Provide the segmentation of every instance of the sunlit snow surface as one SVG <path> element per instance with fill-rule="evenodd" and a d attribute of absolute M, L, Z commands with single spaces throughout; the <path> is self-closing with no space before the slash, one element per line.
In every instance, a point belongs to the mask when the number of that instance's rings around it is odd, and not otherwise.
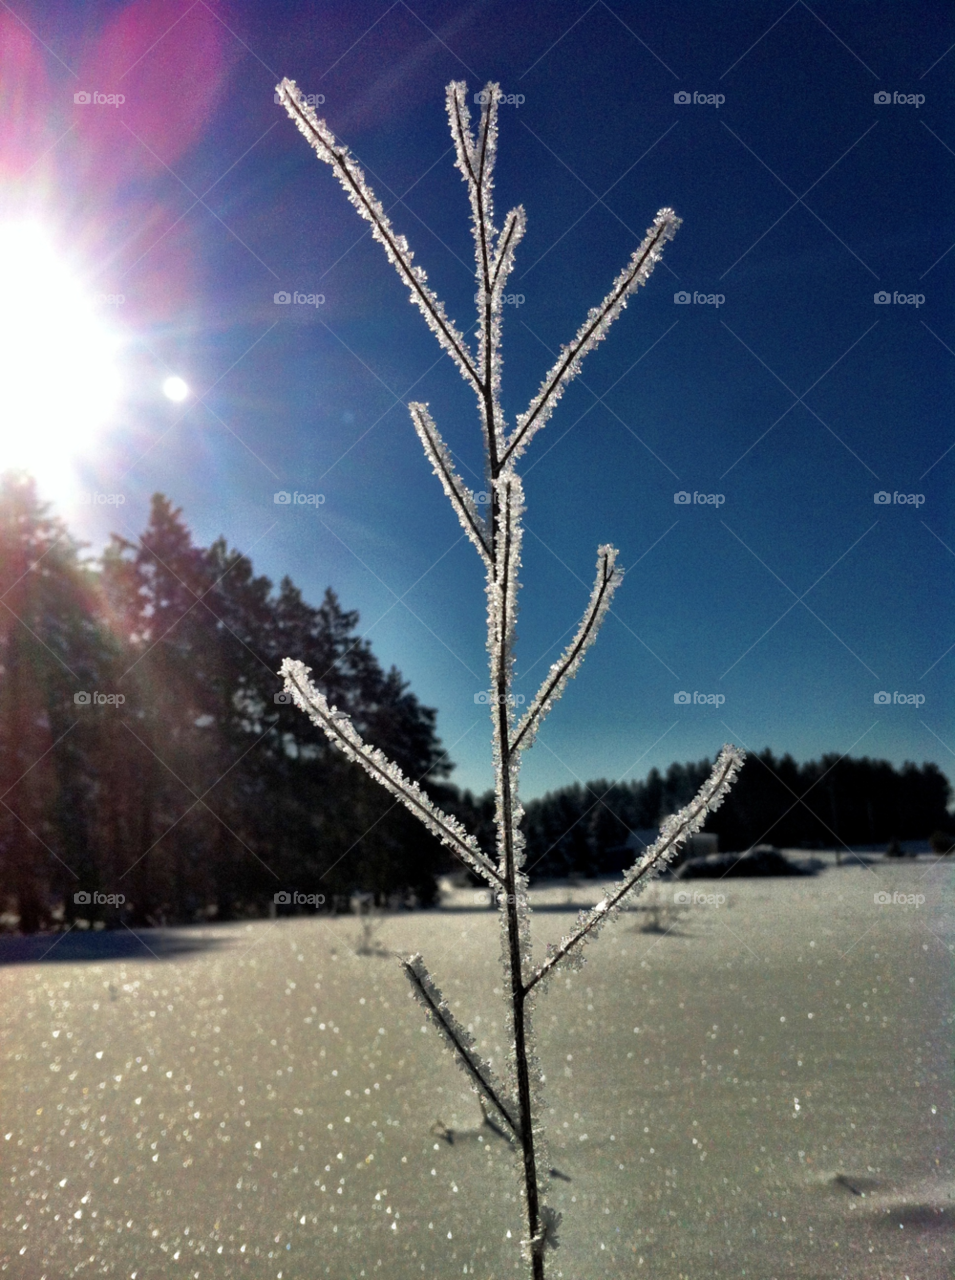
<path fill-rule="evenodd" d="M 58 1280 L 70 1276 L 295 1277 L 521 1276 L 516 1186 L 506 1145 L 487 1128 L 461 1074 L 429 1028 L 395 960 L 357 953 L 359 924 L 343 918 L 268 922 L 142 935 L 159 959 L 126 935 L 78 941 L 124 948 L 120 959 L 53 962 L 65 939 L 43 963 L 8 963 L 0 971 L 3 990 L 0 1267 L 15 1280 Z M 668 934 L 647 931 L 649 911 L 631 911 L 591 947 L 582 973 L 556 978 L 536 1013 L 549 1101 L 551 1158 L 561 1173 L 548 1198 L 564 1215 L 560 1250 L 548 1258 L 548 1277 L 691 1276 L 941 1280 L 951 1274 L 953 1249 L 952 1016 L 955 866 L 922 858 L 906 865 L 832 866 L 814 880 L 687 882 L 698 900 L 674 917 L 665 884 L 654 890 Z M 476 903 L 485 893 L 461 890 L 444 911 L 388 917 L 377 942 L 406 954 L 421 950 L 456 1014 L 495 1065 L 502 1061 L 497 919 Z M 600 885 L 535 891 L 536 948 L 568 931 L 578 908 L 599 901 Z M 41 940 L 0 939 L 0 960 L 28 954 Z M 925 903 L 875 902 L 875 893 L 923 895 Z"/>

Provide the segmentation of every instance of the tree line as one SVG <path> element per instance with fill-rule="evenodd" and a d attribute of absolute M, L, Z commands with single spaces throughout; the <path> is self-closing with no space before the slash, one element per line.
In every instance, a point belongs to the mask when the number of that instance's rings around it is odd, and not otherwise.
<path fill-rule="evenodd" d="M 356 728 L 468 827 L 488 852 L 494 852 L 493 794 L 476 797 L 447 781 L 453 768 L 437 736 L 435 710 L 422 706 L 394 666 L 386 672 L 330 587 L 314 607 L 287 576 L 277 588 L 221 538 L 206 549 L 196 546 L 180 512 L 163 495 L 154 496 L 146 529 L 136 542 L 114 535 L 99 558 L 89 560 L 62 521 L 50 515 L 28 476 L 7 474 L 0 487 L 0 917 L 25 932 L 82 921 L 139 925 L 235 918 L 295 908 L 295 893 L 333 910 L 363 892 L 382 904 L 429 905 L 437 898 L 437 876 L 455 865 L 441 845 L 356 766 L 343 759 L 299 710 L 285 701 L 276 672 L 284 656 L 303 655 L 323 693 L 351 716 Z M 875 844 L 951 830 L 949 782 L 934 764 L 893 766 L 884 761 L 831 757 L 801 765 L 767 750 L 749 760 L 728 799 L 707 825 L 729 851 L 763 841 L 794 847 Z M 706 760 L 652 771 L 644 781 L 574 785 L 527 803 L 524 824 L 531 877 L 602 874 L 623 865 L 626 840 L 689 802 L 711 771 Z"/>
<path fill-rule="evenodd" d="M 743 851 L 759 843 L 803 849 L 838 849 L 936 837 L 944 848 L 955 828 L 948 806 L 953 789 L 935 763 L 905 763 L 900 770 L 885 760 L 843 757 L 833 753 L 800 765 L 788 753 L 777 759 L 769 748 L 750 757 L 720 809 L 707 820 L 706 831 L 717 834 L 721 851 Z M 525 827 L 529 864 L 538 876 L 594 875 L 616 870 L 627 860 L 623 847 L 632 831 L 650 834 L 666 816 L 688 804 L 709 775 L 713 764 L 707 758 L 697 763 L 671 764 L 664 775 L 654 768 L 645 780 L 628 783 L 593 782 L 569 786 L 526 804 Z"/>
<path fill-rule="evenodd" d="M 276 671 L 285 655 L 303 655 L 324 693 L 353 719 L 357 729 L 441 800 L 450 769 L 435 730 L 435 712 L 419 703 L 395 668 L 385 672 L 357 630 L 358 614 L 343 609 L 331 588 L 315 608 L 288 577 L 276 588 L 223 540 L 197 548 L 179 512 L 161 494 L 153 498 L 147 528 L 135 543 L 114 534 L 99 560 L 82 559 L 82 547 L 39 499 L 29 477 L 8 474 L 0 480 L 0 909 L 26 933 L 50 926 L 58 902 L 66 925 L 78 919 L 143 925 L 264 913 L 281 893 L 321 897 L 329 907 L 358 890 L 372 890 L 380 901 L 431 902 L 444 855 L 440 844 L 359 769 L 342 758 L 298 709 L 286 703 Z"/>

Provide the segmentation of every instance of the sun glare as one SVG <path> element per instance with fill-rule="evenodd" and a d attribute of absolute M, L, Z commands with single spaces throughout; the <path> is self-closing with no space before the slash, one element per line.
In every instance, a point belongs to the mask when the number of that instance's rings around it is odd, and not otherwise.
<path fill-rule="evenodd" d="M 70 483 L 74 462 L 94 446 L 97 432 L 110 421 L 118 403 L 120 384 L 115 360 L 118 344 L 98 316 L 92 297 L 85 291 L 42 228 L 31 222 L 0 223 L 0 471 L 21 467 L 35 476 L 45 497 L 66 497 L 61 488 Z"/>
<path fill-rule="evenodd" d="M 176 376 L 171 376 L 164 381 L 163 386 L 163 391 L 167 398 L 176 403 L 184 401 L 187 397 L 189 393 L 189 388 L 185 381 L 180 377 Z"/>

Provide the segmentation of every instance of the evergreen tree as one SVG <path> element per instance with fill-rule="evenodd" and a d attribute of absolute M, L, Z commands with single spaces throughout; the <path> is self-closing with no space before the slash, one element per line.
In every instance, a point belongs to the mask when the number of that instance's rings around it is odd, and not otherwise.
<path fill-rule="evenodd" d="M 96 614 L 94 580 L 79 560 L 80 547 L 37 496 L 34 482 L 23 475 L 9 473 L 0 478 L 0 874 L 7 892 L 14 898 L 23 930 L 32 931 L 49 924 L 52 898 L 59 894 L 71 902 L 73 891 L 95 880 L 90 823 L 92 784 L 85 764 L 99 709 L 91 702 L 109 654 Z"/>

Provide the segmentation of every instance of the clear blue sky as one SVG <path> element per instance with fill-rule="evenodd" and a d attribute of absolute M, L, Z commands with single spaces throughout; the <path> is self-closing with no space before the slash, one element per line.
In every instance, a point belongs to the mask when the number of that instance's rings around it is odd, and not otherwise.
<path fill-rule="evenodd" d="M 100 546 L 108 531 L 140 532 L 153 491 L 169 494 L 202 544 L 222 534 L 274 580 L 288 573 L 314 602 L 332 584 L 387 665 L 395 663 L 437 718 L 459 784 L 483 791 L 491 782 L 487 712 L 473 698 L 486 685 L 483 574 L 418 446 L 405 403 L 426 400 L 467 475 L 480 487 L 479 423 L 469 393 L 333 178 L 272 99 L 283 75 L 326 100 L 318 112 L 350 147 L 461 327 L 472 324 L 474 284 L 466 189 L 454 167 L 443 97 L 449 79 L 464 79 L 473 93 L 491 79 L 520 101 L 500 107 L 497 210 L 523 202 L 529 218 L 506 313 L 504 406 L 512 422 L 589 308 L 600 300 L 661 206 L 674 206 L 684 226 L 524 459 L 528 509 L 516 691 L 530 696 L 579 619 L 591 586 L 598 544 L 613 541 L 628 572 L 597 645 L 525 760 L 525 797 L 581 779 L 643 777 L 652 766 L 715 755 L 724 740 L 808 759 L 829 751 L 935 763 L 955 777 L 952 478 L 955 474 L 953 230 L 955 11 L 936 3 L 511 3 L 224 3 L 48 4 L 25 0 L 2 20 L 19 42 L 2 65 L 29 80 L 4 87 L 5 163 L 20 174 L 2 212 L 32 211 L 54 229 L 97 292 L 126 299 L 103 307 L 122 336 L 124 397 L 117 422 L 80 456 L 81 488 L 125 495 L 123 507 L 85 507 L 62 489 L 50 495 L 71 526 Z M 158 390 L 169 373 L 184 377 L 194 394 L 175 405 Z M 323 505 L 276 506 L 277 489 L 325 495 Z M 123 105 L 73 104 L 75 91 L 124 94 Z M 324 295 L 321 306 L 274 304 L 278 290 Z M 723 696 L 722 706 L 675 703 L 678 692 Z M 925 696 L 921 705 L 874 702 L 878 692 Z M 719 503 L 675 503 L 678 493 L 721 496 Z M 875 502 L 881 492 L 925 497 L 918 503 Z M 682 291 L 720 304 L 673 300 Z"/>

